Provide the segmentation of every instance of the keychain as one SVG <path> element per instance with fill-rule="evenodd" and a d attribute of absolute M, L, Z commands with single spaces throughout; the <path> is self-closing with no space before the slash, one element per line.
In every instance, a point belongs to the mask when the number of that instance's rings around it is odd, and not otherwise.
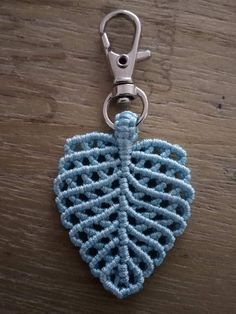
<path fill-rule="evenodd" d="M 190 170 L 185 166 L 186 160 L 186 153 L 181 147 L 158 139 L 147 139 L 138 141 L 138 126 L 147 118 L 148 108 L 148 101 L 145 93 L 133 84 L 132 75 L 136 61 L 143 60 L 150 56 L 150 50 L 138 50 L 138 46 L 141 32 L 141 25 L 137 16 L 131 12 L 124 10 L 117 10 L 105 16 L 100 25 L 100 31 L 106 55 L 114 77 L 113 89 L 104 102 L 103 112 L 106 123 L 115 131 L 110 134 L 94 132 L 83 135 L 77 135 L 66 140 L 64 157 L 59 162 L 59 173 L 54 183 L 54 188 L 56 195 L 56 201 L 61 217 L 62 224 L 69 232 L 69 236 L 73 244 L 78 247 L 82 258 L 89 266 L 93 275 L 99 279 L 105 288 L 119 298 L 124 298 L 139 291 L 142 287 L 145 279 L 151 275 L 156 267 L 162 263 L 168 251 L 173 247 L 176 237 L 183 233 L 191 213 L 190 206 L 194 196 L 194 191 L 190 184 Z M 112 18 L 121 15 L 129 19 L 134 23 L 136 30 L 131 51 L 126 54 L 118 54 L 112 51 L 105 29 L 107 23 Z M 110 101 L 115 100 L 119 103 L 131 101 L 137 97 L 141 99 L 143 106 L 142 114 L 138 116 L 129 110 L 117 114 L 113 124 L 107 113 Z"/>

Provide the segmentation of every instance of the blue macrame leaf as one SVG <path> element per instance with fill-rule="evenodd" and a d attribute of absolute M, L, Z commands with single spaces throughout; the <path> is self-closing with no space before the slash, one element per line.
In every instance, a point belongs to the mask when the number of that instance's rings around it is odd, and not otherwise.
<path fill-rule="evenodd" d="M 56 200 L 61 216 L 62 225 L 69 230 L 70 238 L 74 245 L 80 248 L 80 253 L 84 261 L 89 264 L 92 274 L 99 278 L 104 287 L 118 297 L 123 298 L 140 290 L 146 277 L 150 276 L 155 267 L 162 263 L 168 250 L 174 245 L 175 237 L 182 234 L 186 226 L 186 222 L 190 216 L 190 204 L 193 199 L 194 192 L 190 184 L 190 170 L 185 167 L 186 159 L 186 152 L 178 146 L 159 140 L 144 140 L 137 143 L 136 115 L 130 112 L 123 112 L 116 117 L 114 134 L 92 133 L 68 139 L 65 145 L 65 156 L 60 160 L 59 174 L 55 181 L 54 189 L 57 196 Z"/>

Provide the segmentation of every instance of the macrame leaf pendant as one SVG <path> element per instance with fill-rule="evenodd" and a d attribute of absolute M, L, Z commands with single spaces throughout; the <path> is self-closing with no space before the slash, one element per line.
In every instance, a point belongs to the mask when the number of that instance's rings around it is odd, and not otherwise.
<path fill-rule="evenodd" d="M 194 192 L 190 184 L 190 170 L 185 167 L 186 159 L 186 152 L 180 147 L 160 140 L 150 139 L 137 142 L 137 117 L 134 113 L 126 111 L 119 114 L 116 117 L 114 134 L 94 133 L 73 137 L 67 140 L 65 146 L 65 156 L 60 160 L 59 175 L 55 180 L 54 189 L 57 196 L 56 201 L 64 227 L 69 230 L 69 235 L 73 244 L 79 248 L 81 256 L 85 262 L 89 264 L 92 274 L 100 280 L 104 287 L 119 298 L 123 298 L 139 291 L 142 287 L 145 279 L 151 275 L 155 267 L 162 263 L 167 253 L 173 246 L 176 237 L 182 234 L 186 226 L 186 222 L 190 216 L 190 204 L 193 198 Z"/>

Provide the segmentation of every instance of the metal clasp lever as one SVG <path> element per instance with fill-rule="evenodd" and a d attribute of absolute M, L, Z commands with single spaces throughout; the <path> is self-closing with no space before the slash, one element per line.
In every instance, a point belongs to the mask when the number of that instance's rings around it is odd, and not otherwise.
<path fill-rule="evenodd" d="M 100 32 L 102 40 L 106 55 L 110 65 L 111 71 L 114 77 L 113 86 L 113 91 L 109 94 L 104 103 L 103 111 L 105 119 L 108 125 L 113 128 L 114 126 L 108 116 L 107 112 L 108 106 L 111 100 L 115 98 L 120 102 L 126 102 L 133 99 L 138 96 L 141 98 L 143 105 L 143 111 L 138 121 L 138 124 L 144 120 L 147 116 L 148 104 L 147 98 L 145 93 L 140 89 L 133 84 L 132 76 L 133 74 L 135 62 L 143 60 L 151 56 L 150 50 L 138 50 L 138 48 L 141 32 L 141 24 L 139 18 L 133 13 L 129 11 L 125 10 L 117 10 L 110 13 L 104 17 L 100 25 Z M 106 25 L 111 18 L 121 15 L 129 19 L 134 23 L 135 27 L 135 35 L 133 41 L 132 49 L 126 54 L 118 54 L 113 51 L 106 32 L 105 31 Z"/>
<path fill-rule="evenodd" d="M 140 61 L 150 57 L 151 55 L 150 50 L 138 50 L 138 48 L 141 32 L 141 24 L 139 19 L 136 15 L 129 11 L 125 10 L 117 10 L 112 12 L 105 16 L 100 25 L 100 32 L 106 55 L 108 59 L 114 78 L 114 85 L 125 84 L 132 84 L 133 82 L 132 78 L 134 67 L 136 61 Z M 108 38 L 107 34 L 105 30 L 107 22 L 114 17 L 118 16 L 122 15 L 129 18 L 133 22 L 135 26 L 135 34 L 132 49 L 126 54 L 119 54 L 112 51 L 111 45 Z"/>

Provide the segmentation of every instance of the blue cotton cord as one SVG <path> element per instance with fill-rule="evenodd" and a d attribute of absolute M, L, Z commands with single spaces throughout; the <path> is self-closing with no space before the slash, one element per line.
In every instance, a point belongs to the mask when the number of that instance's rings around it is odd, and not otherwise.
<path fill-rule="evenodd" d="M 55 179 L 54 188 L 56 195 L 56 201 L 64 227 L 69 230 L 69 235 L 72 243 L 80 249 L 82 259 L 89 264 L 92 274 L 99 279 L 105 288 L 119 298 L 124 298 L 139 291 L 142 287 L 145 279 L 151 275 L 156 266 L 161 265 L 168 251 L 173 247 L 176 237 L 183 233 L 191 213 L 190 205 L 194 197 L 194 191 L 190 184 L 190 171 L 185 165 L 187 160 L 185 151 L 179 146 L 158 139 L 149 139 L 138 142 L 137 115 L 126 110 L 116 116 L 114 134 L 108 134 L 95 132 L 79 136 L 74 136 L 66 141 L 64 157 L 60 160 L 58 177 Z"/>

